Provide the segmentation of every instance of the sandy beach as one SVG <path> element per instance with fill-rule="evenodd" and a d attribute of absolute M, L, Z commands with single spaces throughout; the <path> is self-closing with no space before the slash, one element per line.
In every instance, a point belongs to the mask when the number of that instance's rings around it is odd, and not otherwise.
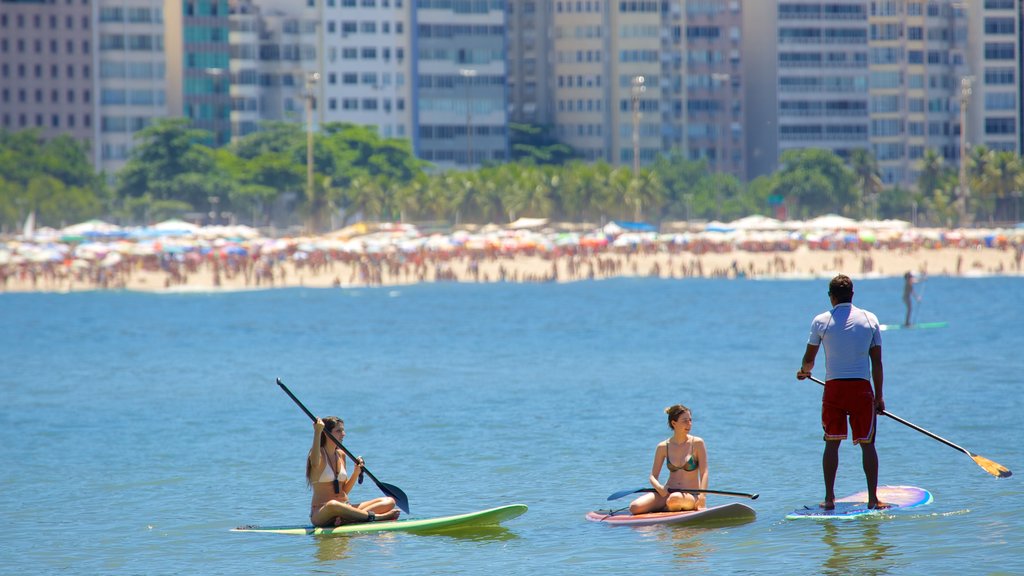
<path fill-rule="evenodd" d="M 231 291 L 290 287 L 341 288 L 375 286 L 397 286 L 428 282 L 570 282 L 625 277 L 773 279 L 829 277 L 841 272 L 857 278 L 899 276 L 910 270 L 917 274 L 952 276 L 1021 275 L 1021 250 L 1012 246 L 989 247 L 887 248 L 824 250 L 801 245 L 791 250 L 753 251 L 738 250 L 712 251 L 673 250 L 660 245 L 632 249 L 576 250 L 497 252 L 427 252 L 367 255 L 316 253 L 305 259 L 281 258 L 228 258 L 213 256 L 179 264 L 158 261 L 154 258 L 128 258 L 113 266 L 76 267 L 62 264 L 0 266 L 0 292 L 64 292 L 103 289 L 156 292 Z"/>

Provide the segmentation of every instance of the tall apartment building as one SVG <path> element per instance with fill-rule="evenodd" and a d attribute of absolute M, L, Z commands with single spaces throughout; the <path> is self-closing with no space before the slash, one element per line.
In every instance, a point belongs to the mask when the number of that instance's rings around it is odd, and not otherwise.
<path fill-rule="evenodd" d="M 631 166 L 637 153 L 640 164 L 648 164 L 659 155 L 678 150 L 691 159 L 706 159 L 712 170 L 731 173 L 746 179 L 745 119 L 746 95 L 743 89 L 743 3 L 739 0 L 632 0 L 554 1 L 552 8 L 552 74 L 553 114 L 557 136 L 590 160 L 601 160 Z"/>
<path fill-rule="evenodd" d="M 95 84 L 98 97 L 97 112 L 99 123 L 96 143 L 100 167 L 111 177 L 124 166 L 134 145 L 135 133 L 151 124 L 154 119 L 168 116 L 166 72 L 166 63 L 164 51 L 164 0 L 99 0 L 96 28 L 98 39 L 97 61 L 98 73 Z"/>
<path fill-rule="evenodd" d="M 549 91 L 549 55 L 550 38 L 548 33 L 550 22 L 552 0 L 523 0 L 507 2 L 507 51 L 509 110 L 509 121 L 514 122 L 541 125 L 550 125 L 552 118 Z"/>
<path fill-rule="evenodd" d="M 172 116 L 190 118 L 194 127 L 210 133 L 209 145 L 220 146 L 229 143 L 231 138 L 230 53 L 230 24 L 228 0 L 164 0 L 165 34 L 164 38 L 168 88 L 168 111 Z"/>
<path fill-rule="evenodd" d="M 452 1 L 448 0 L 417 0 L 413 15 L 415 30 L 413 41 L 413 74 L 415 78 L 413 122 L 416 131 L 412 139 L 417 156 L 432 163 L 439 168 L 474 167 L 486 162 L 505 162 L 509 158 L 507 96 L 506 91 L 505 0 Z"/>
<path fill-rule="evenodd" d="M 622 90 L 616 86 L 622 81 L 611 75 L 610 62 L 613 58 L 611 44 L 611 31 L 614 24 L 612 7 L 614 0 L 589 0 L 582 2 L 571 0 L 555 0 L 551 6 L 551 75 L 548 88 L 551 92 L 552 116 L 556 137 L 576 150 L 586 161 L 613 161 L 614 155 L 612 119 L 615 98 Z M 647 64 L 641 71 L 635 62 L 631 62 L 632 70 L 627 72 L 625 96 L 630 103 L 631 77 L 658 72 L 657 62 Z M 630 111 L 627 104 L 627 119 Z"/>
<path fill-rule="evenodd" d="M 818 148 L 831 150 L 841 157 L 848 158 L 852 150 L 867 147 L 869 140 L 869 71 L 868 2 L 864 0 L 784 0 L 778 2 L 777 29 L 778 151 L 780 155 L 791 149 Z"/>
<path fill-rule="evenodd" d="M 733 175 L 741 179 L 748 179 L 745 140 L 747 136 L 746 115 L 745 72 L 742 53 L 743 31 L 743 9 L 752 2 L 743 3 L 738 0 L 690 0 L 685 2 L 685 28 L 683 52 L 686 56 L 686 122 L 688 155 L 692 159 L 706 158 L 712 170 Z"/>
<path fill-rule="evenodd" d="M 871 148 L 878 162 L 883 182 L 890 184 L 913 184 L 919 178 L 921 161 L 926 150 L 935 150 L 949 163 L 955 165 L 959 162 L 960 104 L 960 79 L 966 75 L 967 23 L 965 12 L 957 5 L 951 3 L 888 1 L 871 3 L 869 18 L 870 53 L 870 134 Z"/>
<path fill-rule="evenodd" d="M 281 121 L 307 124 L 315 131 L 325 119 L 323 103 L 326 87 L 322 79 L 320 7 L 316 2 L 311 5 L 275 0 L 231 0 L 230 18 L 232 129 L 233 137 L 238 138 L 258 130 L 262 121 Z M 307 102 L 312 107 L 307 115 Z"/>
<path fill-rule="evenodd" d="M 46 138 L 67 134 L 85 145 L 95 157 L 99 128 L 95 87 L 95 52 L 97 47 L 94 33 L 97 3 L 77 0 L 52 0 L 47 3 L 0 0 L 0 127 L 13 131 L 35 128 Z M 96 169 L 102 167 L 95 161 Z"/>
<path fill-rule="evenodd" d="M 358 7 L 355 0 L 327 0 L 321 4 L 322 56 L 320 81 L 323 85 L 323 120 L 328 121 L 342 121 L 376 126 L 382 137 L 410 138 L 412 134 L 411 77 L 411 44 L 410 7 L 405 0 L 360 0 Z"/>
<path fill-rule="evenodd" d="M 983 144 L 989 149 L 1022 152 L 1022 107 L 1021 96 L 1023 87 L 1020 28 L 1022 7 L 1020 0 L 985 0 L 955 3 L 958 10 L 967 10 L 967 77 L 970 84 L 966 123 L 966 138 L 968 146 Z"/>

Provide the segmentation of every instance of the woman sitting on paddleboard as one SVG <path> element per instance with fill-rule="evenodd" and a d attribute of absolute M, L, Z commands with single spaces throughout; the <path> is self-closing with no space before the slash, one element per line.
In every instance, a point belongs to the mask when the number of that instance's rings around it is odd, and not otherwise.
<path fill-rule="evenodd" d="M 629 508 L 632 515 L 663 511 L 675 512 L 701 509 L 706 507 L 704 493 L 686 491 L 697 489 L 706 490 L 708 483 L 707 455 L 703 439 L 689 434 L 692 424 L 692 416 L 688 407 L 678 404 L 665 409 L 668 419 L 668 425 L 673 431 L 673 436 L 657 445 L 652 470 L 649 480 L 656 492 L 644 494 L 631 503 Z M 669 468 L 669 477 L 665 484 L 660 483 L 659 478 L 663 464 Z"/>
<path fill-rule="evenodd" d="M 398 517 L 400 511 L 395 508 L 396 502 L 392 497 L 380 497 L 355 505 L 349 503 L 348 494 L 362 472 L 363 464 L 362 457 L 355 461 L 353 476 L 347 476 L 344 452 L 326 437 L 329 433 L 340 443 L 345 435 L 343 421 L 335 416 L 315 420 L 313 443 L 307 458 L 306 477 L 313 491 L 310 519 L 313 526 L 328 527 L 379 520 L 392 520 Z"/>

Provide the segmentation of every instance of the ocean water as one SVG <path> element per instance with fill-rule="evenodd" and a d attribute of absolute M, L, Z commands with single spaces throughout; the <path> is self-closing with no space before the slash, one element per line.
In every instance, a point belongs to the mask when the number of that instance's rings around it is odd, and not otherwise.
<path fill-rule="evenodd" d="M 886 332 L 883 343 L 888 410 L 1017 472 L 1011 479 L 991 478 L 966 455 L 884 417 L 879 419 L 880 482 L 922 486 L 934 492 L 933 505 L 890 515 L 845 522 L 785 521 L 788 511 L 821 500 L 819 386 L 794 379 L 812 316 L 828 308 L 826 280 L 764 281 L 626 279 L 559 285 L 436 285 L 356 290 L 298 289 L 220 294 L 93 293 L 0 295 L 0 573 L 7 574 L 435 574 L 662 574 L 672 569 L 717 574 L 1024 574 L 1024 420 L 1024 334 L 1021 278 L 932 279 L 926 283 L 917 321 L 948 321 L 944 329 Z M 312 424 L 274 383 L 279 376 L 315 414 L 345 417 L 348 448 L 363 456 L 374 475 L 408 493 L 413 518 L 452 514 L 509 503 L 527 503 L 531 511 L 498 529 L 448 535 L 375 534 L 332 538 L 233 533 L 238 524 L 305 524 L 310 497 L 302 475 Z M 612 491 L 645 486 L 655 444 L 669 435 L 662 408 L 679 401 L 694 409 L 694 430 L 708 444 L 711 488 L 758 493 L 756 522 L 724 528 L 612 527 L 583 520 Z M 858 280 L 855 303 L 877 313 L 882 322 L 900 322 L 902 311 L 900 279 Z M 844 442 L 837 488 L 840 496 L 863 489 L 859 450 Z M 379 495 L 369 480 L 353 492 L 358 500 Z"/>

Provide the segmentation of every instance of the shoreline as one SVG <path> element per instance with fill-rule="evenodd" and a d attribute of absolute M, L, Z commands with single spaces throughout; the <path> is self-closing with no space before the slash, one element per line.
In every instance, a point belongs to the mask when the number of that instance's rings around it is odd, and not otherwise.
<path fill-rule="evenodd" d="M 1001 247 L 880 248 L 823 250 L 800 246 L 793 250 L 754 251 L 732 250 L 703 252 L 657 249 L 500 252 L 430 252 L 347 255 L 317 252 L 304 259 L 207 258 L 185 263 L 159 261 L 151 257 L 128 258 L 114 265 L 79 268 L 62 264 L 0 266 L 0 294 L 40 292 L 61 293 L 110 290 L 174 294 L 254 291 L 281 288 L 340 288 L 395 287 L 438 282 L 481 283 L 509 282 L 513 283 L 566 282 L 634 277 L 787 280 L 828 278 L 842 272 L 856 279 L 901 277 L 907 271 L 930 276 L 971 277 L 1022 276 L 1020 249 Z"/>

